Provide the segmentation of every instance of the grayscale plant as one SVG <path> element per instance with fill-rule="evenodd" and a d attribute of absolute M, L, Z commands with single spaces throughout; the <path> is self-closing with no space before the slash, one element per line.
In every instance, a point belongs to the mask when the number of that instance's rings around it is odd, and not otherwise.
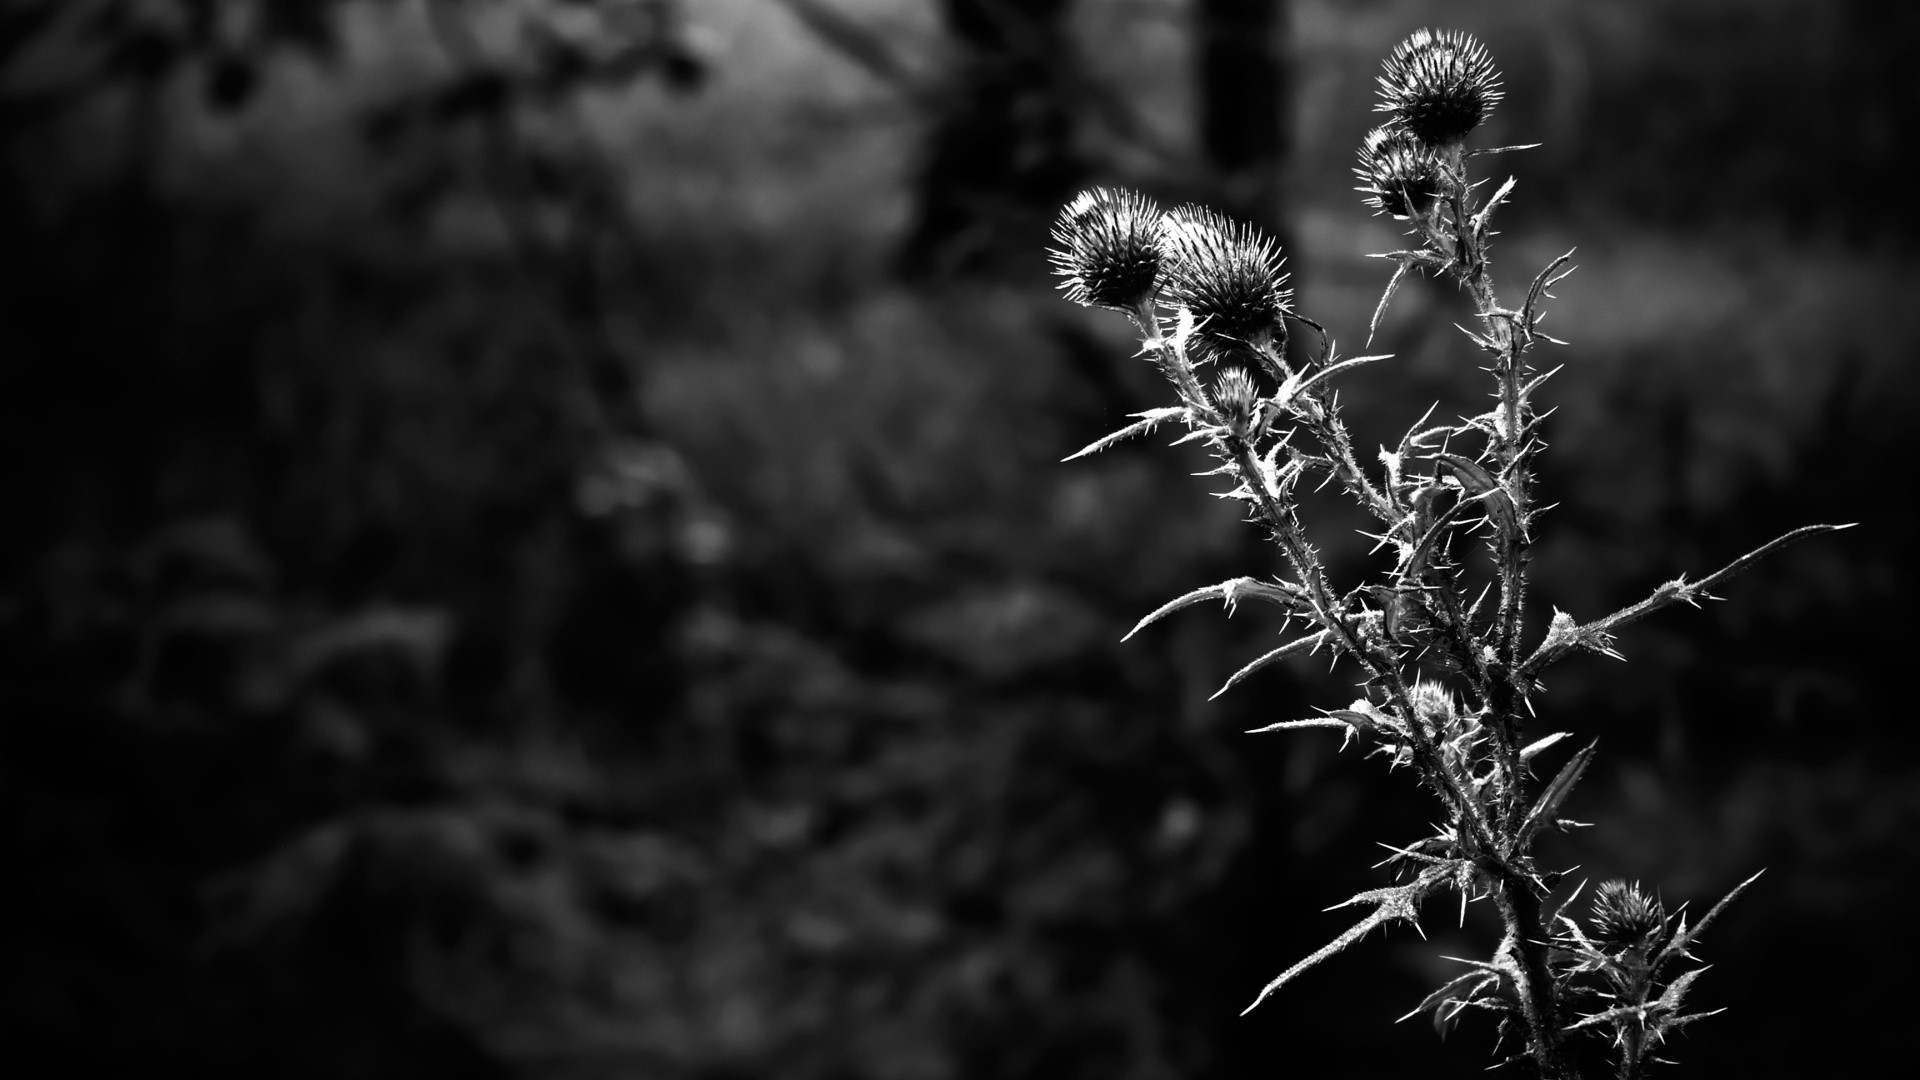
<path fill-rule="evenodd" d="M 1552 374 L 1533 365 L 1535 347 L 1559 342 L 1540 331 L 1543 302 L 1570 271 L 1571 251 L 1541 269 L 1515 305 L 1498 297 L 1488 268 L 1492 218 L 1514 190 L 1511 178 L 1489 193 L 1469 175 L 1465 140 L 1499 100 L 1498 76 L 1485 49 L 1466 33 L 1420 30 L 1392 52 L 1380 81 L 1388 123 L 1366 137 L 1357 171 L 1368 206 L 1407 223 L 1411 245 L 1383 256 L 1396 263 L 1368 329 L 1369 341 L 1397 287 L 1414 270 L 1451 279 L 1472 299 L 1474 326 L 1464 329 L 1495 383 L 1491 409 L 1456 424 L 1420 420 L 1364 467 L 1331 389 L 1337 377 L 1387 356 L 1342 357 L 1320 326 L 1296 314 L 1276 246 L 1253 229 L 1197 206 L 1158 215 L 1142 195 L 1089 191 L 1061 215 L 1053 256 L 1071 300 L 1127 313 L 1178 399 L 1082 449 L 1076 458 L 1174 422 L 1211 451 L 1229 491 L 1280 550 L 1286 573 L 1270 578 L 1241 577 L 1190 591 L 1150 613 L 1129 633 L 1201 601 L 1270 603 L 1304 628 L 1232 673 L 1220 692 L 1286 658 L 1326 652 L 1358 672 L 1361 696 L 1345 707 L 1255 730 L 1334 729 L 1416 779 L 1440 805 L 1436 832 L 1394 848 L 1403 879 L 1345 900 L 1366 914 L 1327 945 L 1289 967 L 1258 992 L 1249 1011 L 1307 970 L 1385 924 L 1416 921 L 1424 901 L 1443 891 L 1494 903 L 1504 932 L 1487 954 L 1418 1004 L 1442 1026 L 1475 1009 L 1496 1015 L 1504 1056 L 1551 1080 L 1581 1076 L 1577 1041 L 1598 1037 L 1619 1078 L 1638 1078 L 1668 1035 L 1701 1016 L 1682 1007 L 1703 966 L 1678 971 L 1705 928 L 1753 879 L 1742 882 L 1693 927 L 1634 884 L 1601 885 L 1584 923 L 1574 916 L 1559 873 L 1541 869 L 1533 848 L 1544 832 L 1568 827 L 1567 800 L 1596 754 L 1590 741 L 1539 783 L 1533 769 L 1559 754 L 1565 733 L 1529 734 L 1545 670 L 1579 651 L 1616 657 L 1615 634 L 1628 624 L 1675 603 L 1693 604 L 1767 554 L 1806 536 L 1845 526 L 1811 525 L 1786 534 L 1696 580 L 1678 576 L 1636 604 L 1585 622 L 1556 609 L 1540 639 L 1527 641 L 1528 567 L 1542 515 L 1532 492 L 1543 417 L 1534 400 Z M 1383 563 L 1369 582 L 1336 584 L 1310 538 L 1297 491 L 1331 482 L 1372 518 Z M 1310 328 L 1317 346 L 1288 358 L 1288 322 Z M 1222 365 L 1207 391 L 1195 371 L 1204 361 Z M 1270 374 L 1276 388 L 1264 393 L 1247 366 Z"/>

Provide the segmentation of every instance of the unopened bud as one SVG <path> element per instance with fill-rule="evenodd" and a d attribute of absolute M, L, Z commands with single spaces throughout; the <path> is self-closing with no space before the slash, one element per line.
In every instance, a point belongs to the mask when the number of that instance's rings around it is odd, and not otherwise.
<path fill-rule="evenodd" d="M 1239 438 L 1246 438 L 1258 427 L 1260 406 L 1258 391 L 1252 376 L 1243 368 L 1233 367 L 1224 371 L 1215 383 L 1214 397 L 1227 431 Z"/>
<path fill-rule="evenodd" d="M 1367 135 L 1359 152 L 1359 166 L 1354 170 L 1366 203 L 1378 213 L 1386 213 L 1396 218 L 1408 218 L 1423 212 L 1442 193 L 1442 165 L 1434 150 L 1403 128 L 1391 124 L 1376 128 Z"/>
<path fill-rule="evenodd" d="M 1647 943 L 1664 928 L 1666 916 L 1661 901 L 1644 893 L 1637 884 L 1615 879 L 1602 884 L 1595 895 L 1592 914 L 1593 936 L 1596 941 L 1619 948 L 1626 948 Z"/>
<path fill-rule="evenodd" d="M 1417 717 L 1435 730 L 1444 730 L 1450 726 L 1458 705 L 1453 693 L 1440 683 L 1422 680 L 1414 683 L 1408 690 L 1409 699 Z"/>

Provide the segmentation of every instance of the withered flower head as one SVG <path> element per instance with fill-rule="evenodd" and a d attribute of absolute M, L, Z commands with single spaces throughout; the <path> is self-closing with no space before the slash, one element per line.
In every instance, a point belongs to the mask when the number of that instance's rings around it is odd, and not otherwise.
<path fill-rule="evenodd" d="M 1067 279 L 1060 286 L 1074 303 L 1128 311 L 1153 297 L 1161 280 L 1163 262 L 1161 214 L 1151 200 L 1133 191 L 1094 188 L 1080 194 L 1064 208 L 1051 233 L 1058 247 L 1048 252 L 1057 272 Z"/>
<path fill-rule="evenodd" d="M 1359 152 L 1359 164 L 1354 171 L 1362 186 L 1357 189 L 1365 195 L 1364 201 L 1378 213 L 1386 213 L 1396 218 L 1408 218 L 1423 212 L 1442 192 L 1442 165 L 1434 150 L 1398 125 L 1388 124 L 1369 131 Z"/>
<path fill-rule="evenodd" d="M 1280 269 L 1284 262 L 1277 245 L 1251 226 L 1233 221 L 1209 209 L 1188 205 L 1168 214 L 1164 228 L 1168 260 L 1167 302 L 1189 309 L 1197 325 L 1192 339 L 1203 361 L 1250 352 L 1283 352 L 1286 335 L 1284 319 L 1290 312 L 1291 291 L 1283 286 L 1288 276 Z"/>
<path fill-rule="evenodd" d="M 1460 142 L 1489 115 L 1502 96 L 1497 73 L 1485 48 L 1472 36 L 1458 31 L 1422 29 L 1393 49 L 1378 80 L 1382 101 L 1375 108 L 1388 113 L 1419 141 L 1434 148 Z"/>

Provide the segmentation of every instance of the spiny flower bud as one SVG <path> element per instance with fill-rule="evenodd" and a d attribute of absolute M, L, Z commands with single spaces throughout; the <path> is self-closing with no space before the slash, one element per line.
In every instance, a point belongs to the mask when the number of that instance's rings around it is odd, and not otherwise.
<path fill-rule="evenodd" d="M 1453 693 L 1440 683 L 1422 680 L 1409 687 L 1408 696 L 1416 715 L 1436 730 L 1444 730 L 1451 724 L 1457 705 Z"/>
<path fill-rule="evenodd" d="M 1376 109 L 1388 113 L 1419 141 L 1433 148 L 1460 142 L 1487 117 L 1502 96 L 1497 73 L 1485 48 L 1472 36 L 1458 31 L 1421 29 L 1395 48 L 1384 64 L 1385 73 L 1377 78 L 1382 101 Z"/>
<path fill-rule="evenodd" d="M 1057 272 L 1068 279 L 1060 286 L 1072 302 L 1124 311 L 1134 310 L 1155 295 L 1161 278 L 1163 262 L 1161 213 L 1149 199 L 1133 191 L 1094 188 L 1080 194 L 1064 208 L 1051 234 L 1059 247 L 1048 252 Z"/>
<path fill-rule="evenodd" d="M 1243 368 L 1233 367 L 1224 371 L 1215 382 L 1214 397 L 1228 431 L 1236 437 L 1245 438 L 1256 428 L 1260 404 L 1257 387 L 1251 375 Z"/>
<path fill-rule="evenodd" d="M 1291 291 L 1284 287 L 1287 275 L 1280 269 L 1284 261 L 1276 244 L 1252 227 L 1202 207 L 1187 206 L 1168 214 L 1164 228 L 1169 260 L 1167 300 L 1190 310 L 1197 325 L 1193 337 L 1203 360 L 1243 354 L 1249 350 L 1262 357 L 1283 355 L 1287 333 L 1283 318 L 1290 314 Z"/>
<path fill-rule="evenodd" d="M 1639 945 L 1649 941 L 1664 928 L 1666 916 L 1661 901 L 1642 892 L 1637 884 L 1615 879 L 1602 884 L 1597 891 L 1593 904 L 1592 921 L 1594 939 L 1602 943 L 1621 948 Z"/>
<path fill-rule="evenodd" d="M 1354 170 L 1367 205 L 1396 218 L 1408 218 L 1423 212 L 1442 191 L 1442 165 L 1435 152 L 1402 127 L 1390 124 L 1376 128 L 1367 135 L 1359 152 L 1360 165 Z"/>

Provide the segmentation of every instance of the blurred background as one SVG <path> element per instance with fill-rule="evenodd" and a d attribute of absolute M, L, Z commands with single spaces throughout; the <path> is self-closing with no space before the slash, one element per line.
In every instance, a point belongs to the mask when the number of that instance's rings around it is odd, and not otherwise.
<path fill-rule="evenodd" d="M 1722 590 L 1729 603 L 1664 613 L 1623 635 L 1627 665 L 1587 656 L 1552 671 L 1539 726 L 1602 741 L 1571 814 L 1597 826 L 1551 842 L 1575 878 L 1641 877 L 1678 907 L 1768 871 L 1705 940 L 1701 1007 L 1730 1006 L 1671 1049 L 1692 1075 L 1863 1074 L 1901 1050 L 1907 994 L 1879 989 L 1910 966 L 1920 789 L 1905 667 L 1913 652 L 1915 488 L 1900 464 L 1916 393 L 1915 217 L 1899 157 L 1920 104 L 1908 56 L 1920 8 L 1861 0 L 1418 2 L 1410 0 L 12 0 L 0 5 L 0 570 L 0 820 L 8 893 L 0 1049 L 73 1075 L 976 1080 L 1478 1075 L 1494 1033 L 1392 1021 L 1494 941 L 1483 905 L 1374 936 L 1241 1019 L 1262 983 L 1348 925 L 1329 905 L 1388 881 L 1376 843 L 1419 838 L 1434 810 L 1329 733 L 1253 738 L 1240 731 L 1352 700 L 1352 673 L 1311 662 L 1208 696 L 1280 630 L 1262 611 L 1191 610 L 1119 644 L 1136 618 L 1187 588 L 1277 566 L 1197 472 L 1205 457 L 1151 440 L 1064 465 L 1062 458 L 1164 396 L 1119 319 L 1061 302 L 1043 256 L 1051 217 L 1083 185 L 1117 184 L 1254 218 L 1285 240 L 1301 307 L 1354 352 L 1395 352 L 1343 385 L 1360 443 L 1388 442 L 1423 412 L 1476 413 L 1486 388 L 1451 285 L 1413 280 L 1363 344 L 1398 235 L 1350 190 L 1380 58 L 1418 26 L 1463 28 L 1489 44 L 1509 90 L 1479 144 L 1543 143 L 1479 163 L 1520 180 L 1494 253 L 1507 296 L 1568 247 L 1580 266 L 1550 310 L 1550 404 L 1536 626 L 1557 606 L 1589 619 L 1809 521 L 1861 523 L 1778 556 Z M 1355 586 L 1382 568 L 1334 501 L 1311 506 L 1339 582 Z"/>

